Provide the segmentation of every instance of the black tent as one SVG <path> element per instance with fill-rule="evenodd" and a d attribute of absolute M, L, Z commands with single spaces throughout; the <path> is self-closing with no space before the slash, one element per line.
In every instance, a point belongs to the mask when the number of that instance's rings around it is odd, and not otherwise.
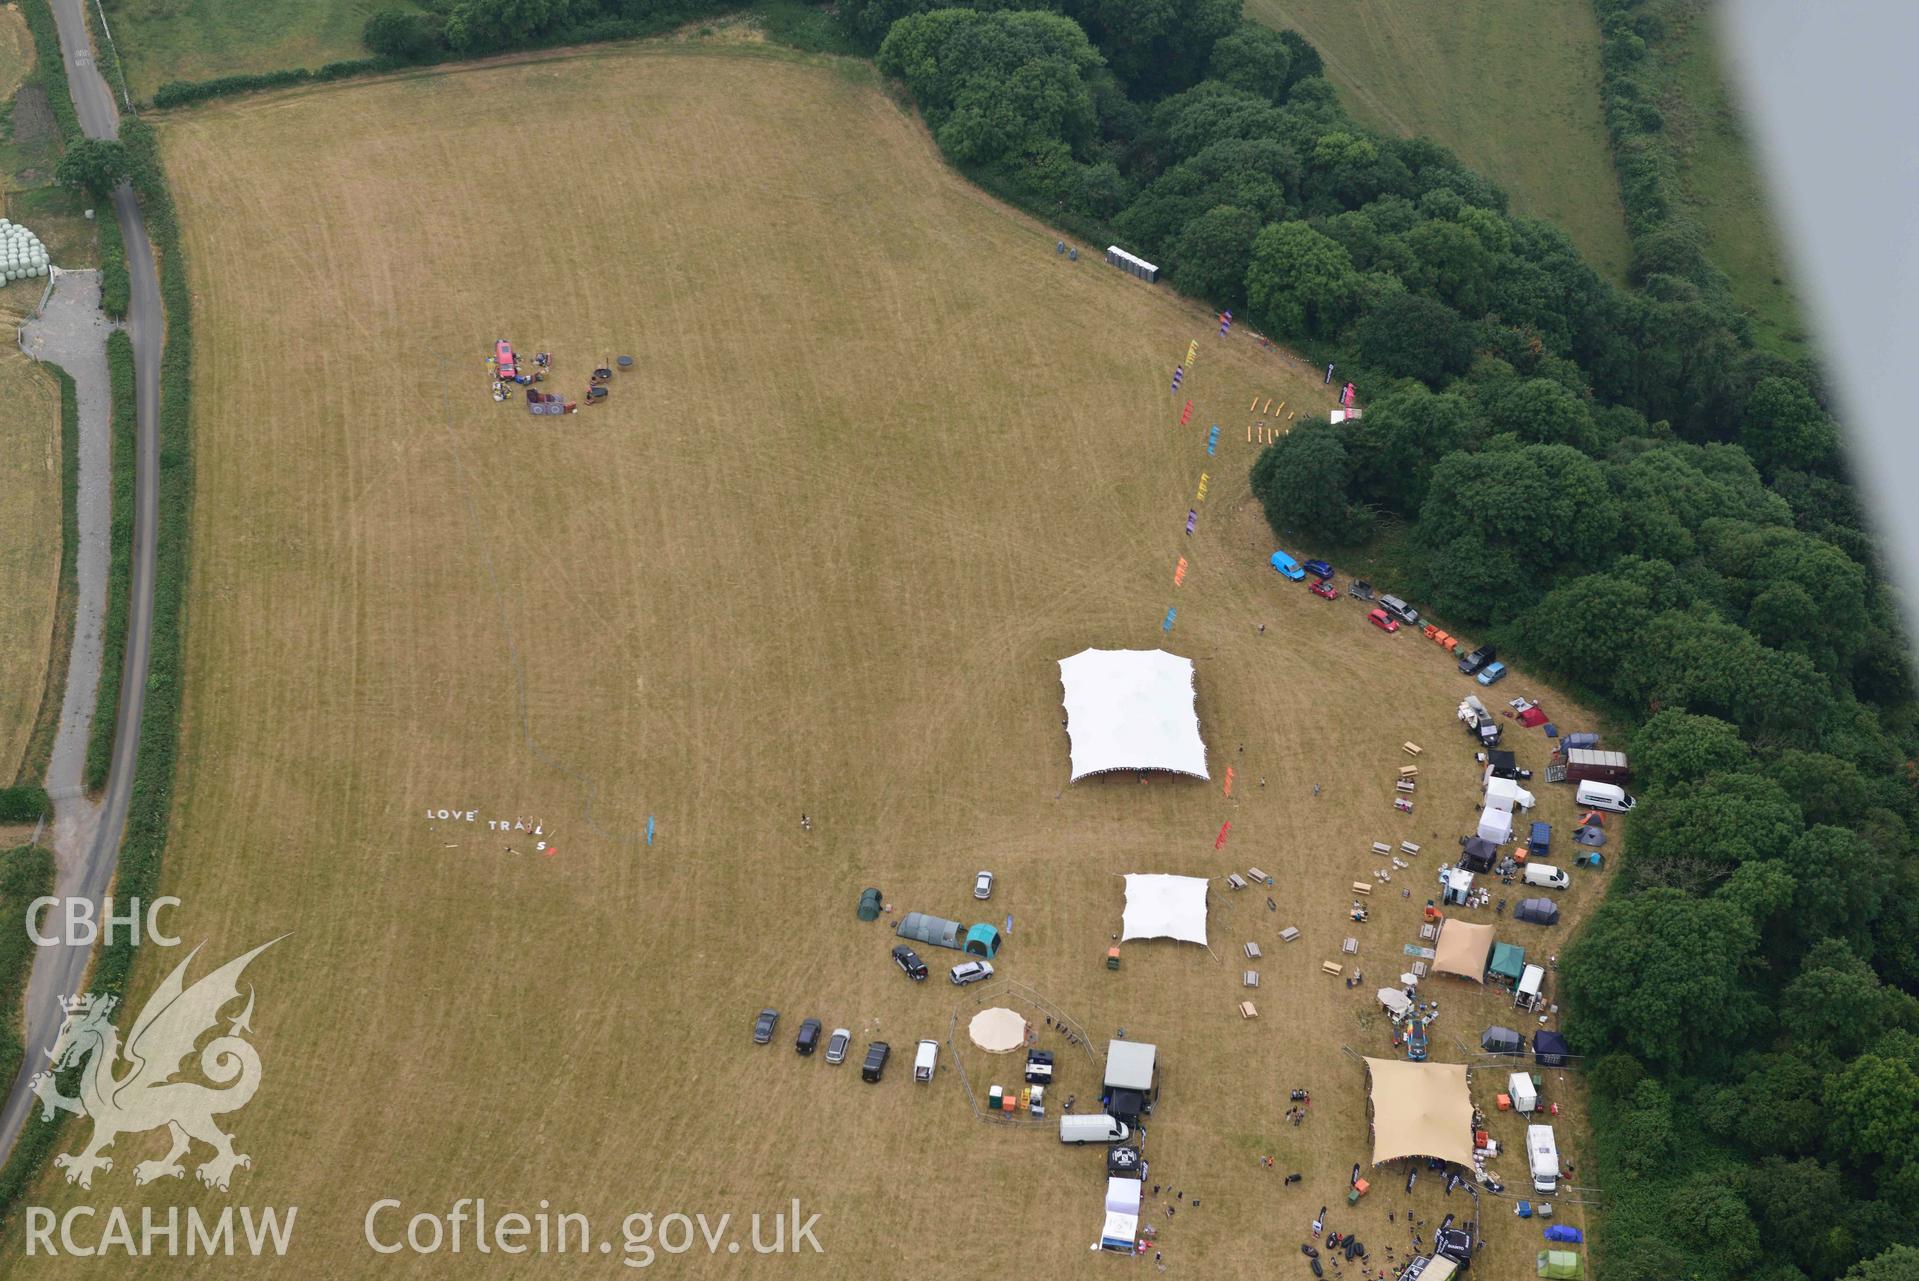
<path fill-rule="evenodd" d="M 1487 754 L 1493 777 L 1512 779 L 1516 778 L 1516 756 L 1512 751 L 1502 750 L 1494 750 Z"/>
<path fill-rule="evenodd" d="M 1491 1026 L 1486 1029 L 1481 1038 L 1482 1050 L 1489 1053 L 1518 1055 L 1523 1052 L 1524 1044 L 1523 1039 L 1517 1031 L 1501 1026 Z"/>
<path fill-rule="evenodd" d="M 1490 872 L 1494 867 L 1497 857 L 1498 847 L 1495 843 L 1477 836 L 1473 836 L 1464 839 L 1462 843 L 1462 853 L 1458 862 L 1460 867 L 1472 872 Z"/>
<path fill-rule="evenodd" d="M 1145 1102 L 1144 1095 L 1139 1091 L 1124 1089 L 1115 1089 L 1111 1093 L 1107 1108 L 1108 1113 L 1117 1119 L 1129 1124 L 1136 1123 L 1144 1110 Z"/>
<path fill-rule="evenodd" d="M 1543 925 L 1556 925 L 1559 915 L 1559 909 L 1556 902 L 1548 898 L 1531 898 L 1520 901 L 1514 913 L 1516 920 Z"/>
<path fill-rule="evenodd" d="M 1565 1066 L 1570 1055 L 1569 1047 L 1564 1037 L 1557 1032 L 1542 1030 L 1534 1035 L 1533 1046 L 1536 1062 L 1546 1066 Z"/>

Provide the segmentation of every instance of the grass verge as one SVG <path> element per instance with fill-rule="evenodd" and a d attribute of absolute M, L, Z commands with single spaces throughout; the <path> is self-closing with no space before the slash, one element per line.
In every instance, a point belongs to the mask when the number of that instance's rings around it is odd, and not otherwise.
<path fill-rule="evenodd" d="M 70 375 L 56 364 L 41 362 L 55 376 L 60 386 L 61 440 L 61 566 L 54 618 L 54 643 L 49 658 L 43 696 L 14 782 L 24 784 L 45 778 L 58 728 L 70 657 L 77 593 L 77 551 L 78 419 L 76 387 Z"/>

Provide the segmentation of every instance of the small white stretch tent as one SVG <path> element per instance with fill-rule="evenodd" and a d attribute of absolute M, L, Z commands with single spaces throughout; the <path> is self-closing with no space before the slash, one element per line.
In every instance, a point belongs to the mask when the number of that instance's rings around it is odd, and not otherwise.
<path fill-rule="evenodd" d="M 1161 651 L 1088 649 L 1059 662 L 1071 753 L 1071 781 L 1113 770 L 1165 770 L 1209 779 L 1206 754 L 1195 709 L 1195 682 L 1192 660 Z"/>
<path fill-rule="evenodd" d="M 1119 1252 L 1132 1253 L 1137 1239 L 1142 1197 L 1141 1180 L 1109 1176 L 1105 1205 L 1105 1217 L 1100 1243 L 1102 1248 Z"/>
<path fill-rule="evenodd" d="M 1122 940 L 1170 938 L 1206 946 L 1207 880 L 1203 878 L 1160 874 L 1127 874 Z"/>

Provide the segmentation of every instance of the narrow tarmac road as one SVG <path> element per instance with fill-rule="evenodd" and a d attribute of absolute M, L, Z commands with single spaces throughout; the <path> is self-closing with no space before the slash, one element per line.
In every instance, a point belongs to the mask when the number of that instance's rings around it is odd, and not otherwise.
<path fill-rule="evenodd" d="M 157 520 L 159 369 L 164 329 L 156 267 L 141 212 L 129 186 L 122 184 L 111 200 L 125 246 L 131 286 L 128 326 L 135 360 L 136 424 L 135 511 L 126 648 L 109 777 L 93 835 L 79 867 L 70 875 L 63 872 L 61 893 L 92 899 L 97 908 L 113 879 L 125 826 L 142 720 L 149 665 Z M 57 1038 L 62 1020 L 61 998 L 82 990 L 92 947 L 64 942 L 36 949 L 27 995 L 24 1062 L 0 1113 L 0 1153 L 11 1151 L 35 1102 L 27 1086 Z M 116 138 L 119 121 L 113 93 L 95 65 L 82 0 L 52 0 L 71 94 L 83 132 L 89 137 Z"/>

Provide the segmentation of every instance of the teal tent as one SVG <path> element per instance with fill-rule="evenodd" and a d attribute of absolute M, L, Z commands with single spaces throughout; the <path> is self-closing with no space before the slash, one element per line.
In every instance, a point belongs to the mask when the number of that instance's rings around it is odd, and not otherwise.
<path fill-rule="evenodd" d="M 1513 944 L 1495 942 L 1488 968 L 1489 975 L 1516 983 L 1521 978 L 1524 968 L 1524 949 Z"/>
<path fill-rule="evenodd" d="M 968 930 L 963 949 L 966 953 L 990 959 L 994 957 L 1001 942 L 1000 932 L 991 924 L 975 924 Z"/>
<path fill-rule="evenodd" d="M 873 921 L 880 915 L 882 895 L 878 888 L 866 888 L 861 893 L 858 908 L 858 918 L 863 921 Z"/>

